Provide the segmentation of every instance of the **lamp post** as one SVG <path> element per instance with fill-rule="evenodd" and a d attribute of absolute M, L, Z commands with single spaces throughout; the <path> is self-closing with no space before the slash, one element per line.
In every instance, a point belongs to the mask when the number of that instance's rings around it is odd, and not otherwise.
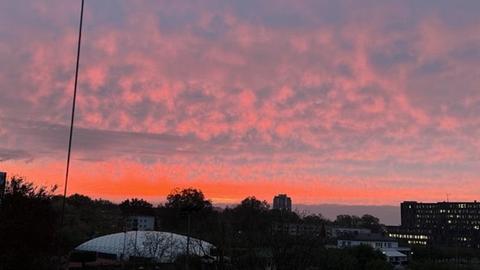
<path fill-rule="evenodd" d="M 186 252 L 185 269 L 188 270 L 189 270 L 189 266 L 190 250 L 190 237 L 191 219 L 191 212 L 189 211 L 187 211 L 187 235 Z"/>

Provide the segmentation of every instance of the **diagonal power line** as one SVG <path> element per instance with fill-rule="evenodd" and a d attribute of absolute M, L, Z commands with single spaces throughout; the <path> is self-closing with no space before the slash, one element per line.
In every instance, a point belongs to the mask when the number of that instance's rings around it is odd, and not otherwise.
<path fill-rule="evenodd" d="M 79 70 L 79 65 L 81 44 L 82 28 L 83 22 L 84 0 L 82 0 L 81 3 L 79 30 L 78 38 L 77 53 L 74 84 L 73 101 L 71 115 L 70 127 L 68 149 L 67 156 L 65 177 L 63 199 L 61 217 L 61 224 L 63 227 L 64 220 L 66 199 L 68 182 L 71 153 L 73 132 L 74 125 L 75 111 L 77 91 L 78 76 Z"/>

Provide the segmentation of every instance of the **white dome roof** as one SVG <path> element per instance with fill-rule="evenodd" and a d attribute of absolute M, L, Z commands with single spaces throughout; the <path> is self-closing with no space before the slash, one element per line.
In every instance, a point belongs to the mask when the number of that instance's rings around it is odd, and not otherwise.
<path fill-rule="evenodd" d="M 164 262 L 171 262 L 179 255 L 186 253 L 187 236 L 167 232 L 149 231 L 129 231 L 125 233 L 124 232 L 102 236 L 88 241 L 75 248 L 76 251 L 90 251 L 116 255 L 118 259 L 122 258 L 127 259 L 131 256 L 153 258 L 157 261 Z M 208 255 L 213 245 L 207 242 L 194 238 L 190 238 L 190 254 L 201 256 Z"/>

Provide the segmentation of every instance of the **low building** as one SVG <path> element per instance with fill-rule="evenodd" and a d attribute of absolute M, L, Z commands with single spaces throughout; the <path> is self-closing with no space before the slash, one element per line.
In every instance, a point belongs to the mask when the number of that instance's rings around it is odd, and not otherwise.
<path fill-rule="evenodd" d="M 327 227 L 326 232 L 328 237 L 331 238 L 336 238 L 344 236 L 348 236 L 353 235 L 351 236 L 357 235 L 364 234 L 362 235 L 370 234 L 372 233 L 370 229 L 362 228 L 357 228 L 337 227 Z"/>
<path fill-rule="evenodd" d="M 178 256 L 186 253 L 187 246 L 189 247 L 189 253 L 204 258 L 212 258 L 211 251 L 215 248 L 211 243 L 190 237 L 190 243 L 187 245 L 187 236 L 167 232 L 149 231 L 129 231 L 127 232 L 107 235 L 92 239 L 76 247 L 72 252 L 70 258 L 69 269 L 85 269 L 81 267 L 118 266 L 121 262 L 136 261 L 149 262 L 155 264 L 172 264 Z"/>
<path fill-rule="evenodd" d="M 133 231 L 137 230 L 142 231 L 153 231 L 155 228 L 155 217 L 151 216 L 136 215 L 132 216 L 128 216 L 126 219 L 126 230 L 129 231 Z"/>
<path fill-rule="evenodd" d="M 388 236 L 396 239 L 406 244 L 413 245 L 426 246 L 432 244 L 431 234 L 432 236 L 431 230 L 425 230 L 409 229 L 403 228 L 400 226 L 387 226 L 386 229 L 388 233 Z"/>
<path fill-rule="evenodd" d="M 386 257 L 388 262 L 396 266 L 400 266 L 408 264 L 408 257 L 410 253 L 410 248 L 400 247 L 398 241 L 390 237 L 385 236 L 381 234 L 372 233 L 370 234 L 366 234 L 348 235 L 342 236 L 337 239 L 337 248 L 343 248 L 354 247 L 362 245 L 370 246 L 370 247 L 383 253 Z"/>
<path fill-rule="evenodd" d="M 283 222 L 274 222 L 272 228 L 273 232 L 278 233 L 283 233 L 288 234 L 294 236 L 307 235 L 325 237 L 325 238 L 334 239 L 345 236 L 353 236 L 363 234 L 363 235 L 372 233 L 370 229 L 362 228 L 354 228 L 338 227 L 326 226 L 323 224 L 301 223 Z"/>
<path fill-rule="evenodd" d="M 324 225 L 320 224 L 300 223 L 285 223 L 277 222 L 273 224 L 272 229 L 274 233 L 280 233 L 287 234 L 293 236 L 299 236 L 304 235 L 308 236 L 323 237 L 325 236 L 325 229 Z"/>

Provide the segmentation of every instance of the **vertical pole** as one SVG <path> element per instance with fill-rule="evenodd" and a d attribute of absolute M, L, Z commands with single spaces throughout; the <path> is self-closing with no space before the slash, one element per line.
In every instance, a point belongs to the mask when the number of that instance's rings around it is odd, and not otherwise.
<path fill-rule="evenodd" d="M 459 252 L 460 238 L 460 234 L 459 221 L 457 218 L 456 223 L 456 239 L 455 256 L 455 269 L 458 270 L 459 268 Z"/>
<path fill-rule="evenodd" d="M 136 262 L 137 260 L 140 256 L 139 252 L 137 250 L 137 239 L 138 227 L 136 227 L 135 230 L 135 238 L 134 245 L 135 249 L 134 250 L 135 254 L 135 258 L 133 262 L 134 269 L 136 269 L 136 264 L 137 266 Z"/>
<path fill-rule="evenodd" d="M 81 3 L 80 21 L 79 26 L 79 32 L 77 50 L 77 54 L 75 74 L 74 83 L 74 89 L 72 105 L 71 119 L 70 123 L 69 142 L 68 147 L 67 158 L 64 188 L 63 199 L 61 217 L 61 226 L 63 226 L 64 220 L 65 208 L 67 189 L 68 184 L 69 172 L 71 152 L 73 132 L 75 114 L 75 110 L 77 91 L 78 78 L 81 43 L 82 30 L 83 20 L 84 4 L 84 0 L 82 0 Z"/>
<path fill-rule="evenodd" d="M 225 268 L 224 256 L 225 250 L 225 224 L 223 220 L 223 217 L 221 217 L 221 243 L 220 258 L 220 270 L 224 270 Z"/>
<path fill-rule="evenodd" d="M 121 264 L 122 262 L 122 269 L 125 269 L 126 253 L 126 246 L 127 230 L 126 222 L 125 220 L 123 225 L 124 229 L 124 234 L 123 247 L 122 260 Z"/>
<path fill-rule="evenodd" d="M 185 269 L 188 270 L 189 270 L 190 245 L 190 227 L 191 223 L 190 212 L 188 212 L 187 215 L 187 235 L 186 252 Z"/>

